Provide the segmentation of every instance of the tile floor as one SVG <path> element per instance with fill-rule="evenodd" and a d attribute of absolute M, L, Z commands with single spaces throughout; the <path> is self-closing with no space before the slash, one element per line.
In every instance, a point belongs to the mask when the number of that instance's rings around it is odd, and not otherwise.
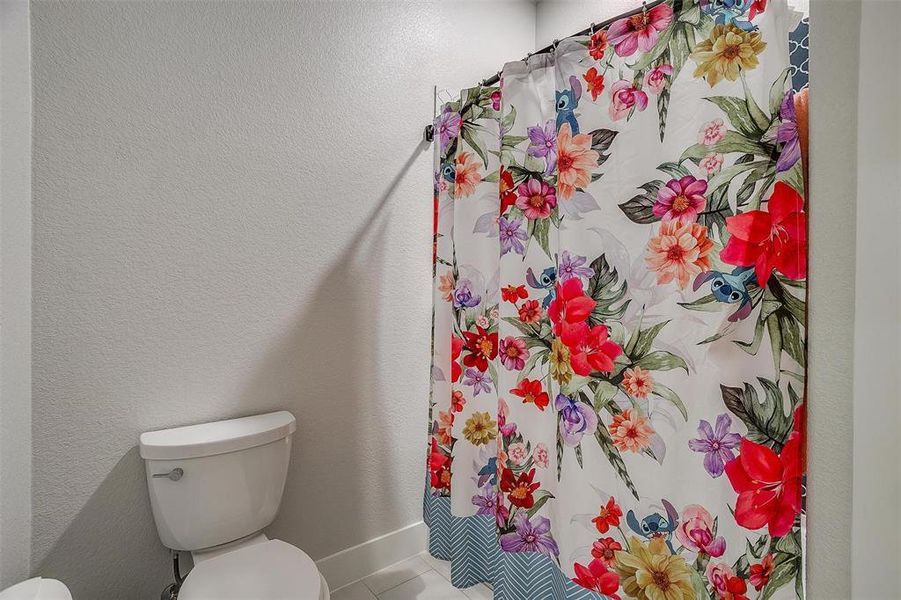
<path fill-rule="evenodd" d="M 455 589 L 450 582 L 450 563 L 432 558 L 427 552 L 403 561 L 338 590 L 331 595 L 331 600 L 491 600 L 493 596 L 491 589 L 482 584 L 463 590 Z"/>

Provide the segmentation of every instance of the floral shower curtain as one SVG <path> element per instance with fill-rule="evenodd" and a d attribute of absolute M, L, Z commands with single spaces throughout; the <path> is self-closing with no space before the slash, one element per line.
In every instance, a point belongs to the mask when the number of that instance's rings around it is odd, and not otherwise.
<path fill-rule="evenodd" d="M 802 598 L 804 585 L 804 421 L 807 227 L 804 178 L 789 63 L 789 33 L 798 20 L 783 0 L 685 1 L 676 7 L 664 1 L 584 37 L 566 38 L 551 53 L 504 65 L 500 86 L 464 89 L 458 101 L 445 104 L 436 122 L 433 357 L 426 513 L 432 555 L 452 562 L 452 581 L 460 588 L 487 581 L 499 600 L 617 597 L 643 599 Z"/>

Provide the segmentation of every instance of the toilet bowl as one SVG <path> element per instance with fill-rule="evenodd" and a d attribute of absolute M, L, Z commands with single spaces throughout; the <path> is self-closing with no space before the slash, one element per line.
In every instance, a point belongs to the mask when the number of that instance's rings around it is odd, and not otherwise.
<path fill-rule="evenodd" d="M 145 433 L 140 436 L 140 453 L 145 462 L 153 515 L 162 544 L 173 550 L 191 552 L 194 565 L 178 591 L 178 600 L 329 600 L 329 589 L 312 559 L 300 549 L 284 541 L 269 538 L 261 532 L 276 516 L 283 493 L 296 421 L 290 413 L 282 411 L 273 413 Z"/>
<path fill-rule="evenodd" d="M 70 592 L 66 586 L 58 580 L 37 577 L 21 582 L 0 592 L 0 600 L 73 600 Z"/>

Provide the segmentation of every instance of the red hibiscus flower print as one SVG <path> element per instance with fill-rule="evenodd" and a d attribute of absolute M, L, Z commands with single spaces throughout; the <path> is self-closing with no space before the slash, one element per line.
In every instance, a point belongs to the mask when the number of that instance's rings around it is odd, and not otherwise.
<path fill-rule="evenodd" d="M 591 551 L 592 556 L 605 564 L 605 566 L 610 567 L 616 563 L 615 552 L 623 549 L 621 544 L 611 537 L 605 537 L 599 539 L 593 543 Z"/>
<path fill-rule="evenodd" d="M 540 380 L 523 379 L 517 388 L 511 389 L 510 393 L 515 396 L 522 398 L 524 403 L 534 403 L 542 412 L 549 404 L 549 394 L 543 390 Z"/>
<path fill-rule="evenodd" d="M 763 558 L 761 563 L 750 565 L 749 572 L 749 581 L 754 586 L 755 590 L 760 591 L 769 581 L 774 567 L 773 554 L 768 554 Z"/>
<path fill-rule="evenodd" d="M 529 300 L 518 307 L 519 318 L 523 323 L 532 324 L 536 323 L 540 320 L 542 312 L 538 300 Z"/>
<path fill-rule="evenodd" d="M 570 363 L 573 370 L 576 374 L 584 376 L 590 375 L 593 371 L 608 372 L 614 370 L 614 361 L 622 352 L 622 348 L 614 342 L 609 340 L 607 326 L 599 325 L 589 328 L 588 323 L 581 323 L 565 330 L 560 338 L 570 350 Z"/>
<path fill-rule="evenodd" d="M 588 91 L 591 93 L 592 101 L 596 101 L 598 96 L 604 91 L 604 77 L 595 67 L 591 67 L 583 76 L 588 85 Z"/>
<path fill-rule="evenodd" d="M 474 367 L 480 371 L 485 372 L 488 368 L 488 361 L 493 359 L 497 356 L 498 348 L 498 336 L 497 332 L 489 333 L 483 328 L 477 325 L 477 332 L 464 331 L 463 334 L 466 342 L 464 347 L 470 352 L 463 359 L 463 365 L 470 367 Z"/>
<path fill-rule="evenodd" d="M 502 300 L 515 304 L 519 300 L 528 298 L 528 293 L 524 285 L 517 286 L 509 285 L 501 288 Z"/>
<path fill-rule="evenodd" d="M 592 521 L 600 533 L 607 533 L 611 526 L 615 527 L 619 526 L 621 518 L 623 514 L 621 508 L 617 505 L 613 496 L 611 496 L 606 504 L 600 507 L 599 515 L 593 518 Z"/>
<path fill-rule="evenodd" d="M 540 487 L 540 483 L 532 481 L 536 470 L 533 468 L 527 473 L 523 473 L 516 477 L 511 470 L 505 468 L 501 482 L 501 490 L 508 495 L 508 500 L 514 505 L 518 507 L 528 509 L 534 507 L 534 499 L 533 492 Z"/>
<path fill-rule="evenodd" d="M 596 305 L 596 301 L 584 295 L 581 279 L 576 277 L 557 285 L 557 293 L 555 298 L 548 307 L 548 314 L 553 324 L 553 332 L 559 336 L 586 320 Z"/>
<path fill-rule="evenodd" d="M 436 438 L 432 438 L 431 443 L 431 450 L 429 458 L 429 469 L 431 476 L 431 487 L 438 489 L 449 489 L 450 485 L 450 457 L 446 456 L 438 447 Z"/>
<path fill-rule="evenodd" d="M 517 195 L 514 190 L 515 188 L 512 173 L 502 167 L 500 168 L 499 189 L 499 193 L 501 202 L 500 211 L 500 215 L 503 215 L 509 208 L 516 203 Z"/>
<path fill-rule="evenodd" d="M 463 340 L 455 336 L 451 337 L 451 358 L 452 382 L 457 382 L 460 378 L 462 374 L 462 368 L 458 360 L 461 354 L 464 344 Z"/>
<path fill-rule="evenodd" d="M 758 284 L 764 288 L 774 268 L 792 280 L 805 279 L 807 272 L 807 224 L 806 215 L 803 211 L 803 199 L 793 188 L 782 182 L 777 182 L 768 203 L 768 211 L 754 210 L 726 218 L 726 225 L 731 237 L 719 256 L 724 262 L 737 266 L 754 266 Z"/>
<path fill-rule="evenodd" d="M 801 511 L 801 478 L 803 473 L 800 435 L 792 435 L 779 454 L 767 447 L 744 438 L 741 443 L 739 456 L 726 464 L 725 470 L 734 490 L 739 494 L 735 508 L 735 519 L 738 524 L 753 531 L 767 525 L 770 536 L 776 537 L 785 535 L 791 531 L 796 516 Z"/>
<path fill-rule="evenodd" d="M 726 577 L 725 584 L 725 589 L 719 592 L 719 596 L 720 600 L 749 600 L 745 593 L 747 590 L 747 586 L 745 580 L 737 576 L 730 576 L 732 575 Z"/>
<path fill-rule="evenodd" d="M 760 14 L 764 12 L 766 8 L 767 0 L 754 0 L 750 8 L 748 15 L 748 19 L 753 20 L 757 14 Z"/>
<path fill-rule="evenodd" d="M 590 39 L 589 46 L 589 53 L 592 58 L 596 60 L 602 60 L 608 46 L 608 34 L 606 30 L 602 30 L 593 34 Z"/>
<path fill-rule="evenodd" d="M 618 573 L 608 570 L 607 566 L 599 559 L 593 559 L 587 567 L 576 562 L 573 567 L 576 577 L 572 580 L 580 586 L 605 595 L 615 599 L 619 600 L 619 596 L 615 594 L 618 591 L 620 582 Z"/>

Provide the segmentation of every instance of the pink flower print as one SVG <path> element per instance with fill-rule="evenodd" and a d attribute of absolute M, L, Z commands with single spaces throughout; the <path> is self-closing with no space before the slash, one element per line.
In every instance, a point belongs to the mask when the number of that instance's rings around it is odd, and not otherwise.
<path fill-rule="evenodd" d="M 700 144 L 711 145 L 721 141 L 725 136 L 725 129 L 723 119 L 717 118 L 703 125 L 699 132 L 699 136 L 698 140 Z"/>
<path fill-rule="evenodd" d="M 517 191 L 518 196 L 516 202 L 516 206 L 522 210 L 526 218 L 531 220 L 548 218 L 552 210 L 557 204 L 556 194 L 554 188 L 546 183 L 538 179 L 532 178 L 518 186 Z"/>
<path fill-rule="evenodd" d="M 526 462 L 528 455 L 525 444 L 517 442 L 509 445 L 507 451 L 508 459 L 516 465 L 519 466 Z"/>
<path fill-rule="evenodd" d="M 625 80 L 619 80 L 612 85 L 610 90 L 611 96 L 611 103 L 609 109 L 609 113 L 612 120 L 619 120 L 629 115 L 633 108 L 643 112 L 648 103 L 648 98 L 646 93 L 637 89 L 629 82 Z"/>
<path fill-rule="evenodd" d="M 535 446 L 533 453 L 533 460 L 535 465 L 541 468 L 548 468 L 549 464 L 549 453 L 547 448 L 544 443 L 540 443 Z"/>
<path fill-rule="evenodd" d="M 724 162 L 724 158 L 723 154 L 715 153 L 709 153 L 699 162 L 699 166 L 709 177 L 717 172 L 721 169 Z"/>
<path fill-rule="evenodd" d="M 663 64 L 647 72 L 644 79 L 644 83 L 646 87 L 656 94 L 659 94 L 663 89 L 666 83 L 666 78 L 673 73 L 673 67 L 669 64 Z"/>
<path fill-rule="evenodd" d="M 614 50 L 617 55 L 623 57 L 631 56 L 638 50 L 644 53 L 652 49 L 657 42 L 659 32 L 667 28 L 673 20 L 673 10 L 668 4 L 662 3 L 646 11 L 616 21 L 608 28 L 608 42 L 614 46 Z"/>
<path fill-rule="evenodd" d="M 672 220 L 677 220 L 682 223 L 691 223 L 695 221 L 699 213 L 704 209 L 706 202 L 704 195 L 707 189 L 707 182 L 702 179 L 697 179 L 689 174 L 679 179 L 672 179 L 658 191 L 657 200 L 652 210 L 654 215 L 665 221 Z"/>
<path fill-rule="evenodd" d="M 499 350 L 499 356 L 501 361 L 505 368 L 512 371 L 518 371 L 524 368 L 526 359 L 530 356 L 524 340 L 512 336 L 508 336 L 500 341 Z"/>
<path fill-rule="evenodd" d="M 490 97 L 492 103 L 492 107 L 494 111 L 499 111 L 501 107 L 501 91 L 494 91 Z"/>

